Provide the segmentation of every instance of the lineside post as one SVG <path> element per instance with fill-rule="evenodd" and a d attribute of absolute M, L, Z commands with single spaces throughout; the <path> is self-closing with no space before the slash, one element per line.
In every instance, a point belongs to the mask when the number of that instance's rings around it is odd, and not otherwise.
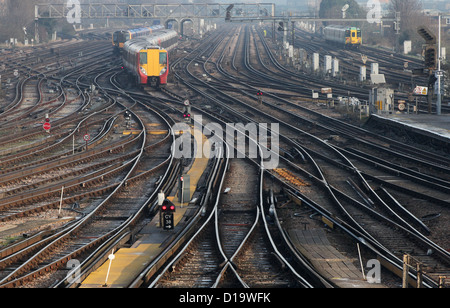
<path fill-rule="evenodd" d="M 439 276 L 439 288 L 444 288 L 446 276 Z"/>
<path fill-rule="evenodd" d="M 409 268 L 409 255 L 405 254 L 403 256 L 403 273 L 402 284 L 402 288 L 408 288 L 408 284 Z"/>
<path fill-rule="evenodd" d="M 422 288 L 423 280 L 422 264 L 421 263 L 417 263 L 417 288 Z"/>

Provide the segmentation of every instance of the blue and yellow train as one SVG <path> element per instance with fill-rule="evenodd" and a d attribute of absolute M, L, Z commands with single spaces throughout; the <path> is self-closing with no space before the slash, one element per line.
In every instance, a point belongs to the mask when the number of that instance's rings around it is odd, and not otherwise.
<path fill-rule="evenodd" d="M 341 45 L 347 48 L 359 48 L 362 44 L 362 36 L 360 28 L 340 25 L 329 25 L 324 28 L 323 32 L 325 40 L 334 43 Z"/>

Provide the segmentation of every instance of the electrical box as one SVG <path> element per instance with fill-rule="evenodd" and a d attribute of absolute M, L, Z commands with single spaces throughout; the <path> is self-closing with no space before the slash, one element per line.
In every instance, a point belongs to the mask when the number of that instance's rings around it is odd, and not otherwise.
<path fill-rule="evenodd" d="M 394 110 L 394 90 L 389 88 L 382 87 L 380 88 L 373 88 L 370 93 L 369 96 L 370 105 L 373 106 L 372 111 L 373 112 L 380 114 L 392 113 Z"/>

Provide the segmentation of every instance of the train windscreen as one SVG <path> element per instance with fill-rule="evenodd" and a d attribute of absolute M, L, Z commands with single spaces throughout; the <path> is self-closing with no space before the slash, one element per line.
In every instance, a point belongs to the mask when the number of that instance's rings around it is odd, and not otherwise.
<path fill-rule="evenodd" d="M 159 59 L 160 65 L 167 64 L 167 53 L 165 52 L 161 52 L 159 56 Z"/>
<path fill-rule="evenodd" d="M 144 65 L 147 64 L 147 53 L 145 52 L 141 52 L 140 55 L 140 65 Z"/>

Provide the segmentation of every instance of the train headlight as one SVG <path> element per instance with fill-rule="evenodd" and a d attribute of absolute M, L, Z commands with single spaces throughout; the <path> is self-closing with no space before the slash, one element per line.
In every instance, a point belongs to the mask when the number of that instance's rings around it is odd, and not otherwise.
<path fill-rule="evenodd" d="M 142 67 L 140 67 L 140 71 L 145 75 L 147 75 L 147 74 L 146 70 Z"/>
<path fill-rule="evenodd" d="M 160 72 L 160 76 L 166 73 L 167 69 L 167 67 L 164 67 Z"/>

